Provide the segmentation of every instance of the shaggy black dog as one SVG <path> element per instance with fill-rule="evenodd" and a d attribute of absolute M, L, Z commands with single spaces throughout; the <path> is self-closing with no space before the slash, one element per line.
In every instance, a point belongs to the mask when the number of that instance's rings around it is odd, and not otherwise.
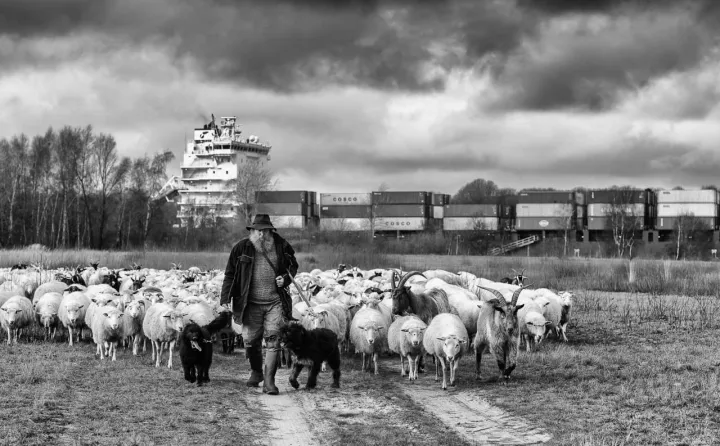
<path fill-rule="evenodd" d="M 337 335 L 329 329 L 323 328 L 308 330 L 298 323 L 289 323 L 280 330 L 280 338 L 282 347 L 290 350 L 295 358 L 289 382 L 296 389 L 300 388 L 297 379 L 304 365 L 310 366 L 306 388 L 311 389 L 315 388 L 317 383 L 317 377 L 321 369 L 322 364 L 325 360 L 333 371 L 333 382 L 331 387 L 340 388 L 340 354 Z"/>
<path fill-rule="evenodd" d="M 184 372 L 184 378 L 191 383 L 197 382 L 197 386 L 201 386 L 204 383 L 209 382 L 209 369 L 212 363 L 213 347 L 212 334 L 227 326 L 230 322 L 232 312 L 226 311 L 223 312 L 206 326 L 202 327 L 196 323 L 192 322 L 186 325 L 181 334 L 179 342 L 179 353 L 181 362 Z"/>

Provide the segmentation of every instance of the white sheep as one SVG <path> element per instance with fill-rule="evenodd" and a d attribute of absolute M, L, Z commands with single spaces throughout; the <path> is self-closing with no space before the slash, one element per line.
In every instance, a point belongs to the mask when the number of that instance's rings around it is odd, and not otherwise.
<path fill-rule="evenodd" d="M 38 323 L 45 329 L 45 340 L 51 339 L 55 339 L 59 319 L 58 314 L 60 305 L 63 299 L 63 295 L 57 292 L 48 292 L 40 297 L 35 304 L 35 309 Z"/>
<path fill-rule="evenodd" d="M 146 314 L 143 323 L 143 331 L 145 335 L 152 343 L 153 351 L 153 359 L 157 361 L 155 367 L 160 367 L 163 350 L 167 343 L 169 355 L 167 367 L 172 369 L 172 353 L 178 334 L 181 333 L 185 326 L 182 313 L 174 309 L 174 307 L 167 303 L 157 303 L 152 305 L 146 310 Z"/>
<path fill-rule="evenodd" d="M 64 296 L 60 304 L 58 311 L 58 317 L 63 325 L 68 329 L 69 337 L 69 345 L 73 346 L 73 329 L 77 330 L 78 334 L 78 343 L 82 337 L 83 327 L 88 326 L 85 322 L 85 316 L 87 311 L 90 306 L 91 302 L 85 293 L 81 292 L 72 292 Z"/>
<path fill-rule="evenodd" d="M 24 296 L 17 295 L 8 299 L 0 308 L 0 325 L 7 331 L 8 337 L 8 344 L 12 344 L 13 339 L 17 344 L 20 330 L 31 325 L 34 319 L 32 302 Z"/>
<path fill-rule="evenodd" d="M 542 340 L 546 332 L 546 328 L 550 323 L 543 314 L 544 309 L 542 303 L 535 300 L 527 299 L 518 299 L 518 305 L 522 304 L 523 306 L 517 313 L 518 323 L 521 333 L 521 343 L 523 338 L 525 339 L 526 349 L 529 353 L 532 344 L 538 345 Z"/>
<path fill-rule="evenodd" d="M 93 340 L 96 344 L 96 354 L 99 354 L 101 361 L 106 355 L 110 357 L 112 361 L 116 361 L 116 356 L 117 344 L 123 339 L 123 313 L 113 305 L 107 305 L 98 308 L 94 316 L 91 327 L 93 335 Z"/>
<path fill-rule="evenodd" d="M 33 305 L 36 305 L 38 299 L 48 292 L 55 292 L 62 293 L 69 287 L 66 283 L 58 281 L 51 281 L 42 284 L 36 289 L 33 295 L 32 301 Z"/>
<path fill-rule="evenodd" d="M 559 330 L 564 342 L 568 342 L 566 335 L 567 324 L 568 324 L 571 316 L 571 312 L 573 301 L 573 297 L 572 293 L 566 291 L 564 292 L 560 292 L 559 295 L 562 301 L 562 308 L 560 322 L 559 326 Z"/>
<path fill-rule="evenodd" d="M 408 363 L 408 380 L 417 380 L 418 376 L 418 366 L 420 358 L 425 354 L 423 342 L 423 335 L 428 325 L 414 315 L 400 316 L 391 324 L 388 330 L 388 344 L 390 351 L 400 354 L 401 366 L 401 376 L 405 376 L 404 360 L 407 359 Z"/>
<path fill-rule="evenodd" d="M 149 308 L 150 304 L 149 300 L 145 299 L 140 299 L 132 301 L 126 305 L 123 314 L 123 342 L 132 342 L 132 355 L 137 356 L 139 349 L 140 340 L 146 340 L 142 328 L 146 312 L 146 308 Z M 145 343 L 143 343 L 143 352 L 146 350 Z"/>
<path fill-rule="evenodd" d="M 559 339 L 562 335 L 564 342 L 568 342 L 565 333 L 565 328 L 569 319 L 569 314 L 571 303 L 571 293 L 564 292 L 562 297 L 547 289 L 537 289 L 538 295 L 535 300 L 543 309 L 543 314 L 550 324 L 548 326 L 548 331 L 553 331 Z"/>
<path fill-rule="evenodd" d="M 451 313 L 440 313 L 433 318 L 425 331 L 423 339 L 423 344 L 426 351 L 436 357 L 436 372 L 435 381 L 439 379 L 438 367 L 442 367 L 443 375 L 442 389 L 447 390 L 447 385 L 446 364 L 450 374 L 450 386 L 455 386 L 456 373 L 461 357 L 467 352 L 469 343 L 469 337 L 462 320 L 458 316 Z"/>
<path fill-rule="evenodd" d="M 362 370 L 366 371 L 366 355 L 369 355 L 367 364 L 369 369 L 371 357 L 373 362 L 375 375 L 379 375 L 378 362 L 379 354 L 387 351 L 387 333 L 389 326 L 387 319 L 381 312 L 373 308 L 366 307 L 359 310 L 354 317 L 351 323 L 350 334 L 350 339 L 355 347 L 356 352 L 362 352 Z"/>
<path fill-rule="evenodd" d="M 477 329 L 477 320 L 481 309 L 477 306 L 479 299 L 474 293 L 460 286 L 451 284 L 440 278 L 432 278 L 427 281 L 426 285 L 426 290 L 435 288 L 443 290 L 447 296 L 449 304 L 457 311 L 470 337 L 474 335 Z"/>

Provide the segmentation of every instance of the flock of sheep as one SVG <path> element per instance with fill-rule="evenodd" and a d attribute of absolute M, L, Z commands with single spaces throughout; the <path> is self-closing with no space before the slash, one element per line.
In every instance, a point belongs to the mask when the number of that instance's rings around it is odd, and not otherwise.
<path fill-rule="evenodd" d="M 442 388 L 455 384 L 455 375 L 460 359 L 474 349 L 476 357 L 476 375 L 479 379 L 481 357 L 486 352 L 493 354 L 505 382 L 515 367 L 518 349 L 523 341 L 528 350 L 552 333 L 566 341 L 566 330 L 572 304 L 572 294 L 541 288 L 532 290 L 522 286 L 522 273 L 512 281 L 492 281 L 467 272 L 454 273 L 442 270 L 406 272 L 395 269 L 363 269 L 340 266 L 333 269 L 298 273 L 291 289 L 294 304 L 293 315 L 306 328 L 328 328 L 338 336 L 341 350 L 347 354 L 361 353 L 363 371 L 372 367 L 377 375 L 379 355 L 392 352 L 401 356 L 401 375 L 416 380 L 426 354 L 431 355 L 436 365 L 436 381 L 442 369 Z M 143 268 L 138 265 L 122 270 L 113 270 L 93 264 L 87 268 L 44 270 L 35 268 L 0 270 L 0 321 L 8 343 L 17 342 L 21 333 L 38 326 L 43 328 L 46 340 L 56 337 L 58 329 L 67 330 L 69 344 L 82 339 L 89 328 L 99 358 L 116 360 L 118 347 L 130 349 L 135 356 L 150 342 L 156 367 L 160 366 L 164 351 L 168 352 L 167 367 L 172 368 L 173 351 L 178 335 L 190 321 L 205 326 L 223 311 L 219 304 L 219 294 L 224 276 L 224 271 L 202 271 L 198 268 L 161 270 Z M 220 336 L 239 336 L 242 327 L 233 322 Z"/>

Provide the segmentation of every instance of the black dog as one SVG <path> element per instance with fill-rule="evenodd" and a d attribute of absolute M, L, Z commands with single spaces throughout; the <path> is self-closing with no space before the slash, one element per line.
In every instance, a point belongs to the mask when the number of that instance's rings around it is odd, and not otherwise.
<path fill-rule="evenodd" d="M 323 328 L 308 330 L 298 323 L 291 323 L 281 328 L 280 334 L 281 346 L 290 350 L 295 357 L 293 368 L 289 381 L 293 388 L 298 389 L 299 385 L 297 379 L 304 365 L 310 366 L 306 388 L 311 389 L 315 388 L 317 383 L 317 377 L 321 369 L 321 365 L 325 360 L 333 371 L 333 382 L 331 387 L 340 388 L 340 354 L 337 335 L 329 329 Z"/>
<path fill-rule="evenodd" d="M 209 382 L 209 369 L 212 363 L 213 347 L 211 335 L 230 324 L 231 312 L 223 312 L 206 326 L 202 327 L 196 323 L 192 322 L 185 326 L 179 340 L 179 353 L 181 362 L 184 372 L 184 378 L 191 383 L 197 382 L 197 386 L 201 386 L 204 383 Z"/>

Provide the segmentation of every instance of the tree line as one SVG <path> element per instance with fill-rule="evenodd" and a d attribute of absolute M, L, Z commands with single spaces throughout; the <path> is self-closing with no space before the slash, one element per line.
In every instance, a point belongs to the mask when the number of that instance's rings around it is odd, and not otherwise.
<path fill-rule="evenodd" d="M 173 223 L 160 201 L 152 200 L 152 196 L 158 192 L 167 180 L 166 167 L 174 157 L 172 151 L 164 151 L 134 159 L 118 155 L 116 139 L 110 134 L 95 132 L 91 125 L 83 127 L 64 126 L 59 131 L 49 127 L 45 133 L 31 137 L 21 133 L 0 141 L 0 247 L 7 248 L 37 244 L 52 248 L 132 249 L 162 242 Z"/>

